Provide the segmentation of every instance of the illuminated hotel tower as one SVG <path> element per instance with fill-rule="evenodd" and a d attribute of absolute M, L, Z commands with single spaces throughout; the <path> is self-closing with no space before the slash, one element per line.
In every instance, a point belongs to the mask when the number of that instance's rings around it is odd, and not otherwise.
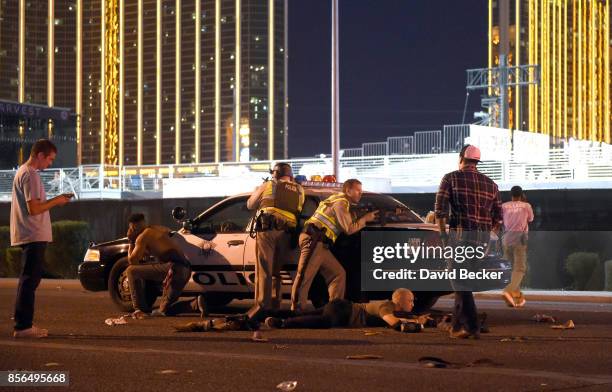
<path fill-rule="evenodd" d="M 76 91 L 76 12 L 75 1 L 59 0 L 0 0 L 0 99 L 22 103 L 70 108 L 75 109 Z"/>
<path fill-rule="evenodd" d="M 555 138 L 576 138 L 611 143 L 611 89 L 610 80 L 611 72 L 610 53 L 612 46 L 610 31 L 610 0 L 510 0 L 510 24 L 509 28 L 510 48 L 508 55 L 508 65 L 536 64 L 540 66 L 540 84 L 513 88 L 509 92 L 508 124 L 511 129 L 527 130 L 551 135 Z M 489 68 L 499 63 L 499 1 L 489 0 L 489 40 L 488 56 Z"/>
<path fill-rule="evenodd" d="M 77 114 L 77 134 L 81 163 L 138 165 L 281 159 L 286 157 L 287 135 L 287 36 L 286 32 L 287 0 L 0 0 L 0 99 L 74 108 Z"/>

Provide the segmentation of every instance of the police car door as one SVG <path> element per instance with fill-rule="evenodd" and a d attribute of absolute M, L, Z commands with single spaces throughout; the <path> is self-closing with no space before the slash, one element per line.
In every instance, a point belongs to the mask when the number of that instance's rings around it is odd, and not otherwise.
<path fill-rule="evenodd" d="M 247 282 L 243 274 L 243 260 L 246 241 L 248 236 L 247 227 L 252 214 L 246 207 L 246 197 L 235 197 L 226 200 L 213 208 L 195 222 L 190 233 L 184 233 L 183 237 L 187 243 L 183 248 L 192 265 L 193 274 L 189 289 L 196 291 L 235 292 L 248 292 Z"/>

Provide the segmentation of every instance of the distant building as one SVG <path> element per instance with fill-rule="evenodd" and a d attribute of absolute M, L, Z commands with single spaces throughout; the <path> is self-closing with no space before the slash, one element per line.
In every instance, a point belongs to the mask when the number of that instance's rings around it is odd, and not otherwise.
<path fill-rule="evenodd" d="M 182 0 L 0 0 L 0 98 L 23 103 L 73 108 L 77 116 L 76 129 L 79 163 L 134 164 L 166 164 L 281 159 L 287 155 L 287 36 L 286 32 L 287 0 L 202 0 L 198 2 Z"/>
<path fill-rule="evenodd" d="M 55 167 L 76 167 L 76 114 L 69 109 L 56 107 L 52 108 L 43 105 L 25 104 L 16 102 L 0 100 L 0 169 L 12 169 L 22 164 L 28 159 L 32 145 L 39 139 L 46 138 L 51 139 L 58 148 L 59 152 L 53 165 Z"/>
<path fill-rule="evenodd" d="M 510 50 L 508 61 L 510 65 L 540 64 L 540 82 L 538 86 L 510 88 L 508 121 L 510 128 L 533 131 L 551 135 L 555 138 L 575 138 L 611 143 L 611 72 L 610 53 L 612 46 L 610 31 L 610 0 L 574 0 L 560 1 L 510 0 L 510 24 L 509 28 Z M 489 67 L 499 65 L 499 1 L 489 0 L 489 36 L 488 55 Z"/>

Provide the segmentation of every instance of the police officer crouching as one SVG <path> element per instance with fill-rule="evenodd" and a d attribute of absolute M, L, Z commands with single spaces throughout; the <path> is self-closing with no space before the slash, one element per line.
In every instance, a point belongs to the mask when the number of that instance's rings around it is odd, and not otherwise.
<path fill-rule="evenodd" d="M 329 249 L 339 235 L 343 233 L 350 235 L 357 232 L 366 226 L 366 223 L 378 219 L 378 211 L 372 211 L 357 219 L 353 219 L 350 210 L 350 205 L 359 203 L 362 195 L 362 183 L 356 179 L 349 179 L 343 183 L 343 192 L 335 194 L 322 201 L 310 219 L 305 222 L 304 228 L 299 238 L 300 254 L 297 273 L 292 289 L 291 308 L 296 314 L 302 312 L 307 302 L 309 289 L 316 274 L 320 271 L 327 284 L 330 302 L 334 300 L 344 298 L 346 285 L 346 274 L 344 269 Z"/>
<path fill-rule="evenodd" d="M 305 197 L 303 188 L 294 181 L 292 170 L 290 165 L 286 163 L 277 163 L 271 172 L 272 179 L 266 181 L 256 189 L 247 201 L 247 209 L 257 209 L 256 222 L 256 254 L 255 305 L 248 311 L 247 316 L 250 321 L 255 322 L 261 321 L 266 312 L 272 311 L 272 284 L 274 276 L 277 286 L 281 283 L 280 270 L 285 259 L 291 255 L 291 241 L 292 231 L 296 230 L 299 214 L 301 213 Z M 280 298 L 280 286 L 276 288 L 276 295 Z"/>

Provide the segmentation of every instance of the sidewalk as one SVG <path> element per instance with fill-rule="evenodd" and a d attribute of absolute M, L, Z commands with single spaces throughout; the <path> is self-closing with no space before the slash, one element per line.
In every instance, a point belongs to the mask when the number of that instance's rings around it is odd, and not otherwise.
<path fill-rule="evenodd" d="M 600 303 L 607 303 L 612 304 L 612 291 L 573 291 L 551 290 L 524 290 L 523 293 L 528 301 L 562 302 L 577 302 Z M 474 293 L 475 298 L 480 299 L 501 299 L 502 290 L 496 290 L 494 291 L 490 291 Z"/>
<path fill-rule="evenodd" d="M 554 302 L 572 302 L 605 303 L 612 304 L 612 291 L 573 291 L 551 290 L 524 290 L 523 292 L 527 300 L 535 301 Z M 77 279 L 42 279 L 39 289 L 55 289 L 60 288 L 64 290 L 84 290 Z M 496 300 L 501 299 L 502 291 L 500 290 L 473 293 L 476 299 Z M 0 278 L 0 288 L 16 288 L 18 280 L 16 278 Z"/>

